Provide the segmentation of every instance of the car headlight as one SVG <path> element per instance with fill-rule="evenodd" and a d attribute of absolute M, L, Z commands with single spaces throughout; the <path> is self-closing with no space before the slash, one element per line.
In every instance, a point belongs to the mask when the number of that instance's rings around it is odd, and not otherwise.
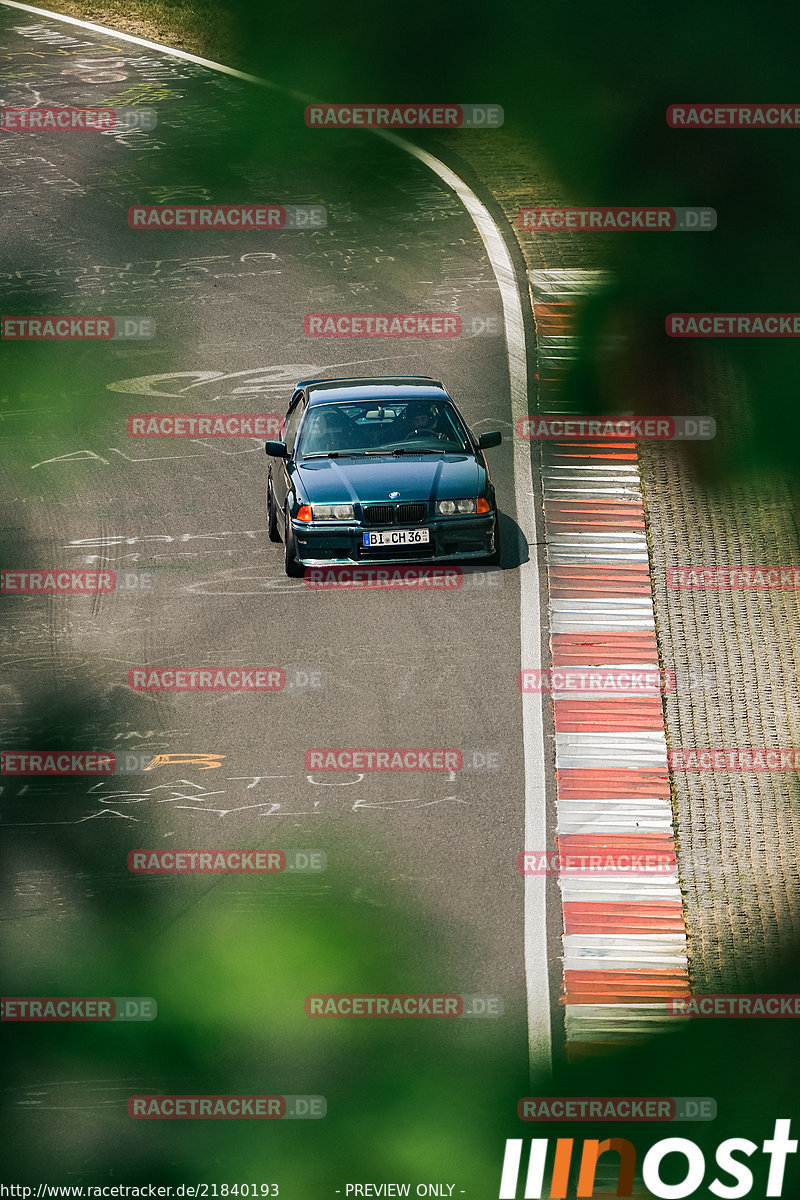
<path fill-rule="evenodd" d="M 477 503 L 475 498 L 466 498 L 462 499 L 437 501 L 435 505 L 436 514 L 444 516 L 474 513 L 477 511 Z"/>
<path fill-rule="evenodd" d="M 313 504 L 312 507 L 313 520 L 317 521 L 338 520 L 352 520 L 354 517 L 354 508 L 352 504 L 343 504 L 321 505 Z"/>

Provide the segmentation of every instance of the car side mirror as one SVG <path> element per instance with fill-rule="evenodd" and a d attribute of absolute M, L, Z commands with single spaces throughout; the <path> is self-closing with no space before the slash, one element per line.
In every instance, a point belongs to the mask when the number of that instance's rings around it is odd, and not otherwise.
<path fill-rule="evenodd" d="M 479 435 L 478 444 L 481 449 L 485 449 L 495 447 L 501 444 L 502 439 L 502 435 L 500 431 L 486 432 Z"/>
<path fill-rule="evenodd" d="M 280 440 L 267 440 L 265 444 L 265 452 L 268 456 L 285 459 L 289 456 L 286 443 Z"/>

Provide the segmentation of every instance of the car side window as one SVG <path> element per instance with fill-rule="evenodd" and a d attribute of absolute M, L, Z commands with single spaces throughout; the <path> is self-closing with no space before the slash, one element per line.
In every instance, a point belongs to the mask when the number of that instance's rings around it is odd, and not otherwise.
<path fill-rule="evenodd" d="M 294 451 L 295 441 L 298 429 L 305 407 L 302 401 L 302 393 L 297 398 L 297 399 L 288 411 L 285 424 L 284 439 L 290 454 Z"/>

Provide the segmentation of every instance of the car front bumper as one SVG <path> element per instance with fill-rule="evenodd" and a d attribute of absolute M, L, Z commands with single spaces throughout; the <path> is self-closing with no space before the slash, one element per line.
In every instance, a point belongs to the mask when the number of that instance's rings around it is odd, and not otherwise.
<path fill-rule="evenodd" d="M 352 523 L 304 522 L 292 521 L 295 554 L 300 564 L 310 567 L 365 564 L 436 563 L 484 559 L 494 553 L 497 513 L 485 515 L 447 518 L 408 528 L 424 528 L 430 531 L 430 543 L 405 547 L 363 547 L 363 533 L 380 531 L 381 527 L 368 527 Z"/>

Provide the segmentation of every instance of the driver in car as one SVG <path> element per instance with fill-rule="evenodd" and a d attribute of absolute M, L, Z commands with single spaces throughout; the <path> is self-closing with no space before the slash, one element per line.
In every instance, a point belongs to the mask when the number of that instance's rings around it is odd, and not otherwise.
<path fill-rule="evenodd" d="M 438 439 L 447 438 L 448 434 L 442 427 L 441 419 L 438 408 L 435 404 L 421 406 L 415 403 L 405 438 L 410 438 L 414 436 L 438 438 Z"/>

